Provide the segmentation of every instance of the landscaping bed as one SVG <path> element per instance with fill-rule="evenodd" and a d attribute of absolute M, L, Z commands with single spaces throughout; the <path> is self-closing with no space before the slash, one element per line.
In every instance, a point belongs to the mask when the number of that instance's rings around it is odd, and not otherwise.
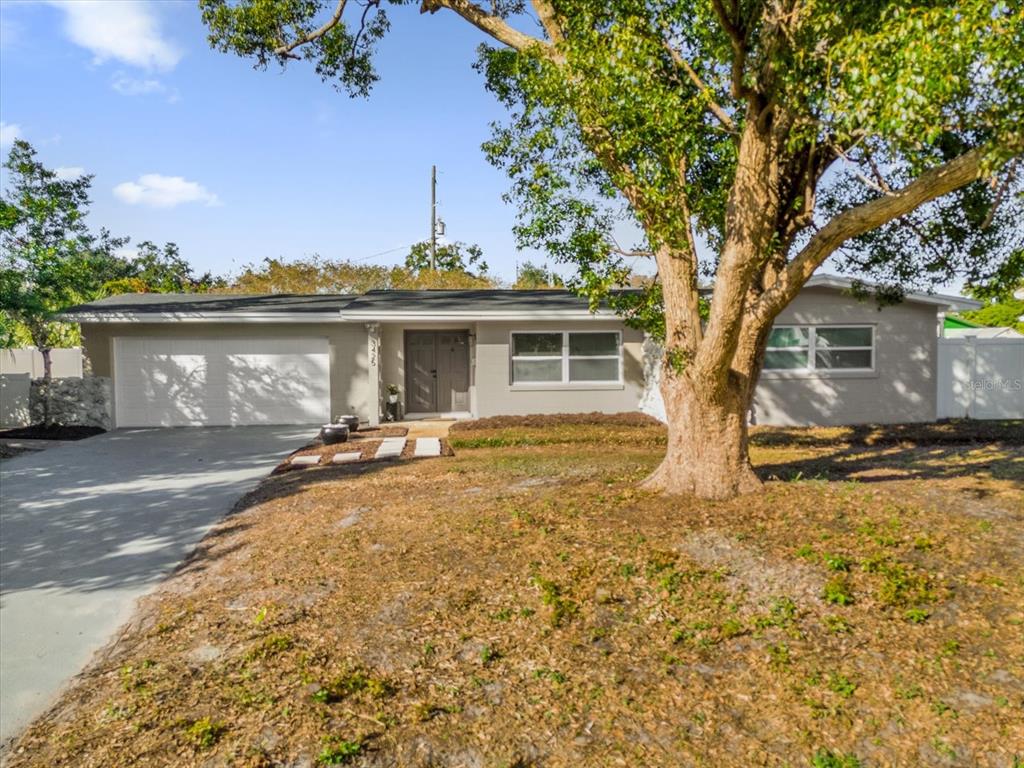
<path fill-rule="evenodd" d="M 1011 441 L 910 445 L 896 435 L 868 442 L 822 430 L 797 430 L 751 448 L 755 464 L 767 481 L 763 492 L 723 503 L 654 496 L 636 488 L 664 450 L 661 427 L 605 424 L 518 426 L 458 428 L 451 437 L 466 443 L 449 462 L 368 462 L 355 471 L 286 472 L 269 477 L 204 541 L 196 555 L 143 604 L 123 634 L 9 752 L 9 766 L 451 766 L 977 766 L 1015 768 L 1024 754 L 1024 447 Z M 553 430 L 564 442 L 537 442 Z"/>
<path fill-rule="evenodd" d="M 0 430 L 0 439 L 27 439 L 50 440 L 79 440 L 105 433 L 107 431 L 99 427 L 77 425 L 37 424 L 24 427 L 13 428 Z"/>

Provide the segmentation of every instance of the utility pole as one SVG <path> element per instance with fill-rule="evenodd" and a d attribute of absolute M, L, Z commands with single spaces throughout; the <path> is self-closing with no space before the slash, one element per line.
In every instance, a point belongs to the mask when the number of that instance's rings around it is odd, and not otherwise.
<path fill-rule="evenodd" d="M 436 165 L 432 165 L 431 186 L 431 237 L 430 244 L 430 265 L 431 271 L 436 271 L 436 237 L 437 233 L 436 220 Z"/>

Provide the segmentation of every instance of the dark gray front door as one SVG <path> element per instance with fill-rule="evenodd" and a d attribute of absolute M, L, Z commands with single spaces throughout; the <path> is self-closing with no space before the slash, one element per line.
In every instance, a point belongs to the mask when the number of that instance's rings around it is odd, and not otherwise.
<path fill-rule="evenodd" d="M 406 331 L 405 338 L 406 362 L 406 412 L 437 413 L 470 410 L 469 391 L 469 340 L 467 331 Z"/>

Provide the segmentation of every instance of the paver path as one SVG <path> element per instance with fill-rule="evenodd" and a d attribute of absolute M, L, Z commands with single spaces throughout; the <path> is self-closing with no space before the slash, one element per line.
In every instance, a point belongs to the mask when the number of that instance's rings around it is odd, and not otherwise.
<path fill-rule="evenodd" d="M 233 507 L 234 503 L 291 452 L 315 435 L 315 427 L 258 427 L 153 429 L 117 431 L 2 461 L 0 472 L 0 743 L 6 743 L 49 705 L 60 689 L 130 616 L 136 599 L 150 590 L 191 551 L 206 532 Z"/>

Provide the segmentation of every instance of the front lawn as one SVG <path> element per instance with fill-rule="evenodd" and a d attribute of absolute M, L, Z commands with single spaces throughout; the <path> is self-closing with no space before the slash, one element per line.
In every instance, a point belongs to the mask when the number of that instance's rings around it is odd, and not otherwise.
<path fill-rule="evenodd" d="M 514 766 L 1020 766 L 1024 751 L 1024 424 L 899 429 L 755 430 L 751 455 L 768 482 L 763 493 L 720 504 L 650 496 L 635 486 L 658 462 L 665 432 L 643 421 L 464 425 L 449 436 L 456 457 L 309 469 L 272 475 L 206 540 L 195 558 L 146 602 L 121 638 L 10 752 L 10 766 L 219 765 Z"/>

